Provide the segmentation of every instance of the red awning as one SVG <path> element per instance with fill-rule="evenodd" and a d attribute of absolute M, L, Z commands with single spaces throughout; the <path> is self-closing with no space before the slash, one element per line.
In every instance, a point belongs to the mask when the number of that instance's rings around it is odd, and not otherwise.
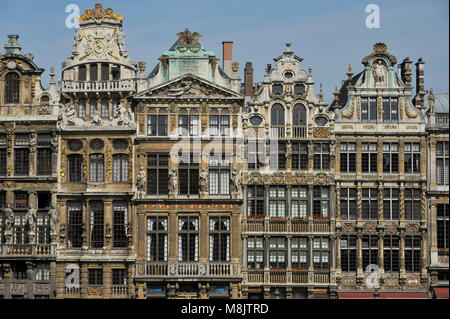
<path fill-rule="evenodd" d="M 339 299 L 374 299 L 373 292 L 339 292 L 338 295 Z"/>
<path fill-rule="evenodd" d="M 427 292 L 380 292 L 379 299 L 428 299 Z"/>
<path fill-rule="evenodd" d="M 435 297 L 438 299 L 449 299 L 449 288 L 447 287 L 441 287 L 439 288 L 434 288 Z"/>

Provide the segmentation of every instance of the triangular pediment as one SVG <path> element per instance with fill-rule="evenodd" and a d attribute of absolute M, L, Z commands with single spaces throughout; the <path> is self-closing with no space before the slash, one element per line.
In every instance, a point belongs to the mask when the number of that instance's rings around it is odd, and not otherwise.
<path fill-rule="evenodd" d="M 192 74 L 184 74 L 167 82 L 158 85 L 141 92 L 136 93 L 134 97 L 137 98 L 179 99 L 242 99 L 243 97 L 239 94 L 227 88 L 223 87 Z"/>

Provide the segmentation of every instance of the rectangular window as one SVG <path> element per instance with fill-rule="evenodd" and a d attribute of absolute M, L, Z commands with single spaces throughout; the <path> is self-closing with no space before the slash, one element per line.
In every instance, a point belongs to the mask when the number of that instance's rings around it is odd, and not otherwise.
<path fill-rule="evenodd" d="M 294 218 L 304 218 L 306 219 L 308 215 L 308 191 L 307 187 L 297 186 L 292 186 L 291 191 L 291 216 Z"/>
<path fill-rule="evenodd" d="M 377 99 L 376 97 L 372 97 L 368 98 L 367 97 L 363 97 L 362 99 L 361 97 L 361 118 L 362 122 L 376 122 L 377 120 Z"/>
<path fill-rule="evenodd" d="M 112 285 L 118 286 L 123 285 L 127 285 L 127 274 L 125 269 L 112 269 Z"/>
<path fill-rule="evenodd" d="M 199 134 L 199 119 L 198 115 L 179 115 L 179 135 L 182 136 L 198 136 Z"/>
<path fill-rule="evenodd" d="M 253 218 L 261 218 L 265 216 L 265 195 L 264 186 L 249 185 L 247 189 L 247 199 L 248 217 Z"/>
<path fill-rule="evenodd" d="M 88 285 L 100 286 L 103 285 L 103 273 L 102 269 L 88 269 Z"/>
<path fill-rule="evenodd" d="M 194 262 L 198 261 L 198 254 L 199 242 L 198 244 L 199 236 L 199 222 L 198 217 L 188 216 L 190 217 L 179 217 L 178 222 L 178 229 L 179 251 L 179 261 L 188 262 Z"/>
<path fill-rule="evenodd" d="M 379 190 L 375 189 L 364 188 L 363 190 L 362 188 L 362 219 L 367 220 L 377 220 L 378 218 L 378 191 Z"/>
<path fill-rule="evenodd" d="M 377 173 L 377 143 L 362 143 L 362 151 L 361 156 L 362 168 L 362 172 L 369 173 Z"/>
<path fill-rule="evenodd" d="M 447 250 L 447 254 L 448 254 L 449 244 L 449 204 L 437 204 L 437 245 L 438 249 L 443 250 Z"/>
<path fill-rule="evenodd" d="M 29 174 L 29 149 L 21 148 L 15 148 L 14 151 L 14 174 L 18 176 L 24 176 Z"/>
<path fill-rule="evenodd" d="M 356 143 L 351 143 L 341 142 L 340 145 L 340 172 L 342 173 L 346 173 L 355 172 L 356 170 Z"/>
<path fill-rule="evenodd" d="M 230 117 L 227 115 L 210 115 L 209 120 L 210 118 L 210 135 L 213 136 L 229 136 L 230 122 Z"/>
<path fill-rule="evenodd" d="M 209 238 L 210 260 L 212 262 L 228 262 L 230 259 L 230 217 L 210 217 L 209 222 L 210 227 L 209 232 Z"/>
<path fill-rule="evenodd" d="M 169 162 L 169 154 L 147 154 L 147 193 L 153 195 L 168 195 L 168 179 L 169 170 L 168 166 Z"/>
<path fill-rule="evenodd" d="M 223 153 L 221 159 L 210 159 L 209 168 L 210 166 L 209 173 L 209 195 L 229 195 L 230 191 L 229 189 L 230 181 L 230 165 L 229 156 Z M 211 156 L 214 157 L 214 155 Z"/>
<path fill-rule="evenodd" d="M 291 241 L 291 261 L 293 270 L 307 270 L 308 268 L 309 260 L 308 255 L 309 257 L 308 241 L 307 237 L 293 237 Z"/>
<path fill-rule="evenodd" d="M 328 218 L 329 216 L 329 187 L 327 186 L 315 186 L 313 189 L 313 218 L 318 219 L 324 218 Z"/>
<path fill-rule="evenodd" d="M 304 142 L 294 142 L 293 140 L 292 145 L 292 170 L 307 170 L 308 168 L 308 143 Z"/>
<path fill-rule="evenodd" d="M 286 267 L 286 258 L 287 254 L 286 239 L 283 237 L 271 237 L 269 240 L 269 265 L 271 269 L 285 269 Z"/>
<path fill-rule="evenodd" d="M 420 220 L 421 218 L 421 190 L 419 189 L 405 189 L 405 197 L 404 195 L 405 201 L 404 200 L 405 207 L 405 220 Z"/>
<path fill-rule="evenodd" d="M 28 209 L 28 194 L 27 192 L 19 191 L 15 191 L 14 194 L 14 209 L 23 210 L 24 210 Z"/>
<path fill-rule="evenodd" d="M 437 142 L 436 145 L 436 183 L 439 185 L 449 185 L 449 142 Z"/>
<path fill-rule="evenodd" d="M 7 143 L 6 138 L 6 134 L 1 134 L 0 132 L 0 176 L 2 175 L 6 175 L 7 171 L 7 148 L 6 150 Z"/>
<path fill-rule="evenodd" d="M 189 158 L 182 158 L 178 169 L 179 177 L 179 195 L 199 195 L 199 154 L 190 154 Z"/>
<path fill-rule="evenodd" d="M 127 202 L 121 201 L 114 201 L 113 204 L 113 248 L 127 248 L 127 243 L 126 228 L 128 224 L 128 211 Z"/>
<path fill-rule="evenodd" d="M 399 260 L 399 237 L 395 236 L 385 235 L 383 240 L 384 240 L 383 248 L 384 262 L 384 271 L 388 273 L 395 272 L 399 272 L 400 267 Z"/>
<path fill-rule="evenodd" d="M 330 162 L 329 145 L 328 143 L 314 143 L 314 160 L 313 162 L 314 170 L 329 170 L 330 166 Z"/>
<path fill-rule="evenodd" d="M 68 181 L 71 182 L 81 182 L 82 180 L 82 175 L 83 159 L 81 155 L 78 154 L 68 155 L 68 173 L 69 171 L 68 177 Z"/>
<path fill-rule="evenodd" d="M 404 165 L 405 173 L 408 174 L 416 174 L 420 173 L 420 143 L 405 143 L 404 146 Z"/>
<path fill-rule="evenodd" d="M 148 118 L 148 131 L 147 131 L 149 136 L 167 136 L 167 132 L 168 116 L 166 115 L 149 115 Z"/>
<path fill-rule="evenodd" d="M 248 269 L 255 270 L 263 270 L 264 268 L 264 238 L 262 237 L 248 237 L 247 242 L 247 259 Z"/>
<path fill-rule="evenodd" d="M 277 142 L 276 147 L 272 147 L 270 151 L 271 152 L 270 156 L 270 160 L 269 162 L 271 171 L 272 170 L 285 170 L 286 168 L 286 142 Z"/>
<path fill-rule="evenodd" d="M 116 154 L 114 155 L 113 156 L 113 182 L 128 182 L 129 178 L 128 166 L 129 160 L 129 156 L 125 154 Z"/>
<path fill-rule="evenodd" d="M 52 150 L 49 148 L 38 148 L 37 151 L 37 163 L 36 161 L 37 169 L 37 175 L 51 175 L 52 171 Z"/>
<path fill-rule="evenodd" d="M 341 219 L 344 220 L 356 220 L 356 196 L 357 192 L 355 188 L 342 188 L 341 191 L 340 206 L 341 212 L 340 210 Z"/>
<path fill-rule="evenodd" d="M 93 182 L 104 182 L 104 155 L 102 154 L 93 154 L 89 156 L 90 160 L 90 163 L 89 161 L 90 169 L 90 181 Z"/>
<path fill-rule="evenodd" d="M 92 248 L 102 248 L 104 243 L 104 207 L 102 201 L 91 201 L 90 204 L 90 208 L 91 216 L 90 214 L 91 222 L 91 244 Z"/>
<path fill-rule="evenodd" d="M 383 122 L 388 123 L 394 122 L 398 122 L 398 99 L 396 98 L 383 98 Z"/>
<path fill-rule="evenodd" d="M 82 236 L 83 225 L 82 212 L 82 204 L 79 202 L 68 202 L 68 216 L 67 221 L 68 219 L 67 232 L 68 230 L 67 242 L 68 248 L 81 248 L 83 243 Z"/>
<path fill-rule="evenodd" d="M 153 262 L 160 261 L 164 262 L 167 261 L 168 251 L 168 224 L 167 217 L 157 216 L 153 217 L 147 217 L 147 261 Z"/>
<path fill-rule="evenodd" d="M 357 237 L 353 235 L 343 235 L 340 240 L 341 258 L 341 268 L 342 272 L 356 272 L 357 266 Z"/>
<path fill-rule="evenodd" d="M 398 220 L 399 218 L 399 190 L 397 189 L 384 189 L 383 192 L 383 210 L 384 220 Z"/>
<path fill-rule="evenodd" d="M 398 173 L 399 171 L 399 162 L 398 143 L 383 143 L 383 172 L 386 173 Z"/>
<path fill-rule="evenodd" d="M 406 272 L 416 272 L 416 273 L 421 271 L 421 236 L 405 236 L 405 268 Z"/>
<path fill-rule="evenodd" d="M 328 271 L 330 266 L 330 250 L 329 239 L 325 237 L 313 237 L 313 265 L 315 271 Z"/>
<path fill-rule="evenodd" d="M 265 150 L 265 145 L 264 140 L 260 139 L 262 140 L 248 140 L 247 148 L 248 164 L 248 169 L 251 170 L 258 170 L 264 168 L 266 155 Z"/>
<path fill-rule="evenodd" d="M 374 235 L 366 235 L 362 237 L 362 267 L 364 271 L 366 270 L 367 266 L 372 265 L 370 264 L 377 265 L 378 265 L 378 237 Z"/>
<path fill-rule="evenodd" d="M 36 265 L 35 274 L 35 280 L 38 281 L 48 281 L 50 277 L 50 265 L 48 264 L 41 264 L 41 263 Z"/>
<path fill-rule="evenodd" d="M 269 196 L 269 214 L 271 218 L 285 218 L 286 216 L 286 188 L 283 186 L 272 186 L 270 187 Z"/>
<path fill-rule="evenodd" d="M 49 216 L 47 212 L 38 212 L 36 220 L 37 232 L 37 240 L 38 244 L 49 244 L 50 242 Z"/>

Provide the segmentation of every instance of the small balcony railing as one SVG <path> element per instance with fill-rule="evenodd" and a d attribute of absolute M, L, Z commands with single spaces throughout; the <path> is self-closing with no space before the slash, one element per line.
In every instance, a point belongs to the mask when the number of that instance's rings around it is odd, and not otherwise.
<path fill-rule="evenodd" d="M 126 296 L 128 293 L 128 287 L 125 285 L 115 285 L 111 286 L 111 295 L 114 296 Z"/>
<path fill-rule="evenodd" d="M 307 136 L 307 126 L 298 126 L 294 125 L 293 127 L 292 125 L 292 137 L 295 138 L 306 138 Z"/>
<path fill-rule="evenodd" d="M 244 274 L 244 283 L 246 278 L 247 278 L 246 283 L 251 284 L 329 284 L 330 276 L 329 272 L 313 272 L 308 274 L 308 271 L 304 270 L 294 270 L 290 271 L 282 270 L 265 270 L 267 271 L 259 270 L 250 270 L 246 272 L 246 277 Z"/>
<path fill-rule="evenodd" d="M 72 81 L 64 80 L 61 82 L 62 92 L 99 92 L 106 91 L 104 92 L 117 91 L 134 91 L 134 81 L 130 79 L 126 79 L 124 80 L 98 81 Z"/>
<path fill-rule="evenodd" d="M 284 138 L 285 136 L 285 126 L 281 126 L 277 125 L 278 126 L 271 126 L 271 137 Z"/>
<path fill-rule="evenodd" d="M 55 255 L 55 249 L 56 249 L 55 245 L 47 244 L 2 244 L 1 255 L 6 256 L 20 256 L 27 255 L 46 256 L 50 256 Z"/>
<path fill-rule="evenodd" d="M 138 263 L 136 268 L 137 276 L 144 277 L 163 277 L 167 276 L 188 277 L 214 277 L 235 276 L 240 274 L 240 265 L 226 262 L 169 262 L 146 262 L 142 263 Z M 238 274 L 235 273 L 236 265 L 238 268 Z"/>

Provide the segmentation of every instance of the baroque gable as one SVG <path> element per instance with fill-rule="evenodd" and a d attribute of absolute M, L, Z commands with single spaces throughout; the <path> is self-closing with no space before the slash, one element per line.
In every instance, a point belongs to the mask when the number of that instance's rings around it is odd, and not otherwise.
<path fill-rule="evenodd" d="M 174 100 L 172 99 L 191 100 L 206 100 L 225 99 L 229 100 L 242 99 L 240 95 L 233 91 L 198 77 L 192 74 L 185 74 L 170 81 L 136 94 L 134 97 L 137 99 L 167 99 Z"/>

